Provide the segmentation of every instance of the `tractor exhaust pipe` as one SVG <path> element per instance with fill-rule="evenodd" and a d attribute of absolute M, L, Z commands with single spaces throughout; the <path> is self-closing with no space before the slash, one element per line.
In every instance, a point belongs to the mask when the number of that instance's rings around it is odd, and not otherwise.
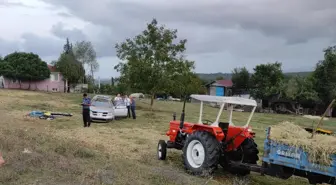
<path fill-rule="evenodd" d="M 184 126 L 185 112 L 185 107 L 187 96 L 184 97 L 183 107 L 180 120 L 180 130 L 182 130 Z"/>

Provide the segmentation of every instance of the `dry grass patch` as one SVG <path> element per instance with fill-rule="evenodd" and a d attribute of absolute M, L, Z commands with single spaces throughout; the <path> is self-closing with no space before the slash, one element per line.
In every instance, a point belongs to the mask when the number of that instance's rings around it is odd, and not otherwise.
<path fill-rule="evenodd" d="M 280 184 L 284 185 L 295 184 L 307 184 L 306 180 L 295 178 L 285 181 L 268 177 L 260 177 L 260 175 L 252 175 L 247 178 L 241 179 L 225 173 L 220 168 L 211 178 L 198 178 L 187 174 L 184 170 L 180 151 L 174 150 L 169 150 L 166 162 L 157 160 L 156 153 L 158 139 L 169 139 L 165 135 L 174 111 L 179 120 L 182 104 L 178 102 L 166 102 L 154 101 L 154 112 L 150 112 L 149 100 L 138 101 L 136 111 L 138 119 L 123 119 L 107 123 L 92 123 L 91 128 L 83 128 L 80 105 L 82 94 L 41 93 L 37 92 L 0 90 L 0 102 L 4 102 L 0 108 L 2 112 L 0 127 L 0 149 L 3 153 L 7 163 L 0 171 L 0 184 L 8 185 L 13 184 L 53 184 L 57 185 L 64 184 L 69 185 L 75 184 L 88 185 L 111 184 L 131 185 L 144 184 L 170 185 L 175 184 L 245 184 Z M 265 134 L 264 130 L 266 127 L 285 120 L 289 120 L 302 125 L 311 125 L 311 120 L 300 117 L 269 114 L 256 114 L 251 123 L 257 134 L 256 140 L 261 151 Z M 44 108 L 49 111 L 66 112 L 72 113 L 73 117 L 58 117 L 54 120 L 48 121 L 23 116 L 34 109 Z M 186 121 L 198 121 L 199 104 L 188 103 L 186 107 Z M 245 113 L 233 112 L 234 123 L 245 123 L 249 114 Z M 218 109 L 205 107 L 205 119 L 215 119 Z M 333 120 L 329 120 L 325 125 L 332 127 Z M 228 113 L 224 112 L 221 119 L 227 119 Z M 33 153 L 22 153 L 25 148 Z"/>

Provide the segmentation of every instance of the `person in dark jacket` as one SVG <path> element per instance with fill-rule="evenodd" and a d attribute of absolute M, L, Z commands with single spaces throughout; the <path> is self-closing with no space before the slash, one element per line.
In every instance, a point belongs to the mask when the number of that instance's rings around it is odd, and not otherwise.
<path fill-rule="evenodd" d="M 125 94 L 124 101 L 127 107 L 127 112 L 128 112 L 127 116 L 129 119 L 131 115 L 130 110 L 130 105 L 131 101 L 129 97 L 126 95 Z"/>
<path fill-rule="evenodd" d="M 91 100 L 87 95 L 85 92 L 83 95 L 83 100 L 81 106 L 82 104 L 82 113 L 83 117 L 84 127 L 90 127 L 91 121 L 90 114 L 90 110 Z"/>
<path fill-rule="evenodd" d="M 130 105 L 130 107 L 133 119 L 136 119 L 136 115 L 135 110 L 136 103 L 134 97 L 130 97 L 130 102 L 131 100 Z"/>

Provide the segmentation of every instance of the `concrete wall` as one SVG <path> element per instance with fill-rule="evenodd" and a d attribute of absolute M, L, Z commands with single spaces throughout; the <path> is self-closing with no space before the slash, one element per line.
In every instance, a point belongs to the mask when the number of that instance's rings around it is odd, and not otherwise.
<path fill-rule="evenodd" d="M 21 82 L 21 87 L 19 82 L 11 79 L 5 78 L 3 79 L 4 88 L 9 89 L 20 89 L 35 90 L 39 91 L 58 92 L 64 92 L 64 85 L 63 76 L 58 72 L 52 72 L 51 75 L 51 77 L 47 79 L 42 81 L 26 82 Z M 29 85 L 30 83 L 30 87 L 29 89 Z"/>

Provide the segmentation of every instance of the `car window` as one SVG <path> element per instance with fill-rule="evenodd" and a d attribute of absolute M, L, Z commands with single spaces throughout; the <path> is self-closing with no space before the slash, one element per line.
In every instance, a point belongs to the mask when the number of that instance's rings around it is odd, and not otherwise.
<path fill-rule="evenodd" d="M 90 104 L 93 106 L 100 107 L 107 107 L 111 108 L 112 106 L 110 102 L 108 101 L 94 101 Z"/>
<path fill-rule="evenodd" d="M 124 101 L 125 100 L 120 99 L 122 100 L 118 100 L 114 101 L 114 106 L 126 106 L 126 105 Z"/>

